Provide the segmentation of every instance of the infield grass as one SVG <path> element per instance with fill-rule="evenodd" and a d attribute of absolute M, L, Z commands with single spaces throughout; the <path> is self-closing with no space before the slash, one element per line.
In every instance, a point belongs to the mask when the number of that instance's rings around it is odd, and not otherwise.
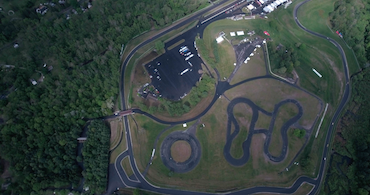
<path fill-rule="evenodd" d="M 336 34 L 336 30 L 341 30 L 339 29 L 332 29 L 330 22 L 330 12 L 334 11 L 334 4 L 337 0 L 328 0 L 324 1 L 316 0 L 312 0 L 305 4 L 300 8 L 298 13 L 298 17 L 302 25 L 311 30 L 331 38 L 338 42 L 342 47 L 346 55 L 347 60 L 349 68 L 350 74 L 352 74 L 360 70 L 360 69 L 353 51 L 347 46 L 343 39 Z"/>

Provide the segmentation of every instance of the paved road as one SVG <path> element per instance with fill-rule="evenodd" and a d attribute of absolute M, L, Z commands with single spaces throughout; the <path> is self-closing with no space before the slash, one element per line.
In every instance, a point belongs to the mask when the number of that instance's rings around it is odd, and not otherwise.
<path fill-rule="evenodd" d="M 318 177 L 316 178 L 315 187 L 311 192 L 310 194 L 316 194 L 319 188 L 323 178 L 325 171 L 325 166 L 326 160 L 323 159 L 326 158 L 328 154 L 328 148 L 330 147 L 325 147 L 326 145 L 330 143 L 330 140 L 335 126 L 333 124 L 337 121 L 340 116 L 340 114 L 348 100 L 349 100 L 350 95 L 350 91 L 351 91 L 349 83 L 350 79 L 348 65 L 344 51 L 340 44 L 330 38 L 320 34 L 312 31 L 303 26 L 299 21 L 297 16 L 298 10 L 302 5 L 310 1 L 311 0 L 307 0 L 303 2 L 298 4 L 297 4 L 295 8 L 294 9 L 293 16 L 297 25 L 303 30 L 311 34 L 321 38 L 325 39 L 335 45 L 339 51 L 342 59 L 343 66 L 345 73 L 345 81 L 346 83 L 344 93 L 341 101 L 331 121 L 331 124 L 329 128 L 324 146 L 324 149 L 322 160 L 320 164 L 320 168 Z"/>
<path fill-rule="evenodd" d="M 210 194 L 212 193 L 200 192 L 195 192 L 171 189 L 166 189 L 155 186 L 146 181 L 142 174 L 140 173 L 133 155 L 131 138 L 127 116 L 124 117 L 128 150 L 119 155 L 114 166 L 110 166 L 109 174 L 109 178 L 120 178 L 122 184 L 115 181 L 109 181 L 107 192 L 107 194 L 111 194 L 116 188 L 129 186 L 131 187 L 135 187 L 164 194 Z M 290 188 L 267 187 L 263 186 L 246 189 L 238 191 L 223 193 L 226 194 L 250 194 L 260 192 L 287 193 L 292 193 L 296 191 L 304 181 L 305 182 L 315 185 L 315 187 L 311 194 L 315 194 L 319 188 L 319 185 L 323 176 L 325 161 L 322 159 L 318 178 L 314 179 L 303 176 L 298 178 Z M 297 19 L 297 9 L 303 4 L 310 0 L 306 0 L 306 1 L 296 6 L 294 10 L 294 16 L 297 24 L 304 30 L 315 35 L 326 39 L 334 44 L 339 50 L 341 54 L 346 75 L 347 84 L 345 90 L 344 96 L 331 122 L 335 122 L 339 116 L 340 112 L 347 101 L 348 100 L 350 88 L 348 84 L 349 79 L 347 63 L 343 50 L 340 45 L 331 39 L 311 31 L 302 26 Z M 218 82 L 214 98 L 209 106 L 201 113 L 196 117 L 185 121 L 171 122 L 164 121 L 139 110 L 134 110 L 134 112 L 143 114 L 159 122 L 166 124 L 177 124 L 197 119 L 205 114 L 209 110 L 220 95 L 226 90 L 252 80 L 264 78 L 273 78 L 269 75 L 248 79 L 231 86 L 226 82 Z M 213 8 L 213 6 L 189 18 L 177 25 L 153 37 L 137 46 L 128 56 L 124 61 L 121 73 L 121 81 L 124 80 L 124 71 L 128 61 L 139 48 L 170 31 L 194 20 L 202 14 Z M 136 176 L 137 181 L 130 180 L 120 165 L 121 160 L 129 155 L 130 162 L 133 167 L 133 171 Z M 122 110 L 126 109 L 125 99 L 123 82 L 121 82 L 120 89 L 122 104 Z M 331 125 L 326 139 L 326 144 L 330 142 L 330 137 L 332 133 L 333 125 Z M 327 148 L 325 148 L 323 156 L 327 156 Z"/>

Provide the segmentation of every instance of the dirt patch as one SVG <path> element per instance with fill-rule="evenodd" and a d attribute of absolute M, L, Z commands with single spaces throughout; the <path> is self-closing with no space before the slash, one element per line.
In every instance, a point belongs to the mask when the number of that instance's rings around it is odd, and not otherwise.
<path fill-rule="evenodd" d="M 191 153 L 191 148 L 188 142 L 184 141 L 176 141 L 171 147 L 171 155 L 174 161 L 177 162 L 185 162 L 190 157 Z"/>

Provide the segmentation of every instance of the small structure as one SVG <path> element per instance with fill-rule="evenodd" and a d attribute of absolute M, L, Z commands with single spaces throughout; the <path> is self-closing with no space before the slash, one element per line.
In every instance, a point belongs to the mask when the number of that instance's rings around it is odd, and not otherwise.
<path fill-rule="evenodd" d="M 233 19 L 235 21 L 236 21 L 244 19 L 245 14 L 238 14 L 240 15 L 236 15 Z"/>
<path fill-rule="evenodd" d="M 183 123 L 183 127 L 186 128 L 187 126 L 187 124 L 185 123 Z"/>
<path fill-rule="evenodd" d="M 255 31 L 251 31 L 247 33 L 247 34 L 251 36 L 255 34 Z"/>
<path fill-rule="evenodd" d="M 263 8 L 263 10 L 264 12 L 269 13 L 273 11 L 275 9 L 270 5 L 269 5 Z"/>
<path fill-rule="evenodd" d="M 240 36 L 244 35 L 244 31 L 238 31 L 236 32 L 238 36 Z"/>
<path fill-rule="evenodd" d="M 266 2 L 263 0 L 259 0 L 260 3 L 263 4 Z"/>
<path fill-rule="evenodd" d="M 18 43 L 14 43 L 13 47 L 16 48 L 20 47 L 19 46 L 19 44 Z"/>
<path fill-rule="evenodd" d="M 230 36 L 234 37 L 235 36 L 236 36 L 235 32 L 230 32 Z"/>
<path fill-rule="evenodd" d="M 67 2 L 64 0 L 59 0 L 58 3 L 61 4 L 65 4 Z"/>
<path fill-rule="evenodd" d="M 312 67 L 313 72 L 319 77 L 321 78 L 322 76 L 320 73 L 313 68 Z"/>
<path fill-rule="evenodd" d="M 36 13 L 38 13 L 42 15 L 46 14 L 48 9 L 46 6 L 42 5 L 41 5 L 36 9 Z"/>
<path fill-rule="evenodd" d="M 247 6 L 248 9 L 252 11 L 252 10 L 256 8 L 251 4 Z"/>
<path fill-rule="evenodd" d="M 31 79 L 31 83 L 34 85 L 37 85 L 37 81 L 36 81 L 33 79 Z"/>
<path fill-rule="evenodd" d="M 224 40 L 223 37 L 222 38 L 221 36 L 217 38 L 216 41 L 218 43 L 220 43 Z"/>

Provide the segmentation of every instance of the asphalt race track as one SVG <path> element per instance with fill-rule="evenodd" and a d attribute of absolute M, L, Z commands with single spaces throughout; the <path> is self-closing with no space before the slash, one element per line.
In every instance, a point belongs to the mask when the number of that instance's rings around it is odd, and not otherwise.
<path fill-rule="evenodd" d="M 167 136 L 162 143 L 160 152 L 161 154 L 161 158 L 164 165 L 170 169 L 170 171 L 181 173 L 189 172 L 195 168 L 199 162 L 201 158 L 201 147 L 199 142 L 196 137 L 192 134 L 185 131 L 176 131 Z M 171 154 L 171 146 L 177 141 L 184 141 L 188 142 L 191 148 L 191 156 L 184 162 L 175 162 L 172 157 Z"/>
<path fill-rule="evenodd" d="M 231 165 L 236 166 L 243 166 L 249 159 L 250 154 L 249 152 L 253 134 L 264 133 L 266 136 L 264 147 L 264 153 L 268 156 L 271 161 L 276 162 L 280 162 L 284 160 L 286 156 L 287 152 L 288 141 L 287 132 L 289 128 L 301 118 L 303 114 L 303 110 L 301 106 L 298 101 L 291 99 L 284 100 L 275 105 L 274 111 L 271 113 L 263 109 L 255 104 L 250 100 L 246 98 L 234 98 L 229 104 L 227 108 L 228 119 L 226 139 L 226 143 L 224 147 L 224 157 Z M 241 158 L 237 159 L 233 157 L 230 153 L 231 146 L 234 139 L 240 131 L 240 127 L 235 117 L 234 116 L 233 109 L 236 105 L 241 103 L 247 104 L 251 108 L 253 113 L 251 123 L 249 127 L 248 136 L 246 140 L 242 143 L 243 155 Z M 283 144 L 280 156 L 276 157 L 270 154 L 268 150 L 271 141 L 271 137 L 278 111 L 281 106 L 290 103 L 294 103 L 298 107 L 298 111 L 297 115 L 285 122 L 281 128 L 281 133 Z M 268 130 L 259 129 L 255 129 L 255 124 L 258 119 L 259 111 L 268 116 L 272 116 L 271 120 L 270 125 Z M 231 126 L 233 123 L 235 130 L 231 134 Z"/>
<path fill-rule="evenodd" d="M 106 194 L 111 194 L 120 188 L 128 187 L 133 188 L 138 188 L 162 194 L 191 195 L 200 194 L 212 194 L 214 193 L 189 191 L 183 190 L 161 188 L 153 185 L 148 182 L 139 170 L 133 153 L 131 137 L 131 133 L 127 116 L 124 116 L 127 146 L 127 150 L 121 153 L 116 159 L 114 165 L 109 165 L 109 180 Z M 326 146 L 324 150 L 319 172 L 317 178 L 311 178 L 304 176 L 300 177 L 288 188 L 261 186 L 224 193 L 222 194 L 234 194 L 241 195 L 257 193 L 284 193 L 288 194 L 293 193 L 305 182 L 316 186 L 309 194 L 316 194 L 318 190 L 325 171 L 325 158 L 329 152 Z M 330 138 L 333 131 L 333 125 L 340 115 L 341 111 L 349 98 L 350 90 L 348 68 L 346 58 L 343 50 L 339 44 L 333 40 L 317 33 L 310 31 L 300 24 L 297 17 L 297 12 L 300 6 L 309 1 L 307 0 L 297 5 L 294 9 L 293 16 L 298 26 L 307 32 L 330 41 L 337 47 L 341 54 L 345 73 L 346 84 L 344 94 L 340 103 L 331 121 L 332 124 L 329 128 L 327 135 L 325 144 L 323 147 L 330 143 Z M 123 63 L 121 71 L 121 76 L 120 89 L 122 110 L 126 110 L 126 101 L 124 91 L 124 86 L 122 82 L 124 81 L 125 68 L 131 58 L 139 48 L 147 44 L 173 30 L 179 27 L 187 24 L 197 19 L 203 14 L 215 7 L 216 6 L 211 6 L 189 17 L 177 25 L 167 29 L 148 40 L 144 41 L 131 51 Z M 231 86 L 226 82 L 218 82 L 214 98 L 208 107 L 201 113 L 197 116 L 191 119 L 183 121 L 171 122 L 160 120 L 149 114 L 137 109 L 133 111 L 136 113 L 145 115 L 159 122 L 163 122 L 165 124 L 177 124 L 197 119 L 205 114 L 214 104 L 220 95 L 222 95 L 226 90 L 252 80 L 266 78 L 272 78 L 297 88 L 306 92 L 318 99 L 322 102 L 318 97 L 307 91 L 292 84 L 275 78 L 267 74 L 268 75 L 245 80 Z M 121 165 L 121 161 L 128 156 L 136 179 L 130 179 Z M 225 17 L 225 13 L 220 15 L 206 23 L 210 23 L 215 20 Z M 233 2 L 218 10 L 226 9 L 225 8 L 229 9 L 236 2 Z M 204 29 L 206 25 L 200 25 L 199 29 L 203 28 Z M 219 4 L 225 3 L 227 0 L 222 0 Z"/>

